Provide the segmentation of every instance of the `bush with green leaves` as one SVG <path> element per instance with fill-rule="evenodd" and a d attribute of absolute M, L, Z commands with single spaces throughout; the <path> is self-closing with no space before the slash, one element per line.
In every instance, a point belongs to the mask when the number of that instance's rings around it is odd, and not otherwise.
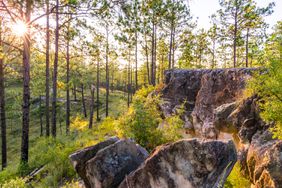
<path fill-rule="evenodd" d="M 138 143 L 144 147 L 150 150 L 161 144 L 176 140 L 180 138 L 180 134 L 178 132 L 179 128 L 183 125 L 183 123 L 179 116 L 172 116 L 163 121 L 161 114 L 158 107 L 160 100 L 158 95 L 155 95 L 154 88 L 155 87 L 141 88 L 134 96 L 133 101 L 127 113 L 119 118 L 116 125 L 119 135 L 124 137 L 133 138 Z M 162 128 L 159 127 L 163 124 Z"/>
<path fill-rule="evenodd" d="M 282 139 L 282 22 L 278 22 L 276 29 L 269 40 L 266 47 L 266 54 L 268 58 L 268 62 L 265 69 L 262 73 L 255 75 L 253 79 L 249 83 L 248 87 L 248 91 L 252 94 L 258 94 L 261 98 L 260 103 L 259 103 L 262 110 L 261 113 L 262 118 L 267 122 L 276 124 L 272 130 L 276 138 Z"/>

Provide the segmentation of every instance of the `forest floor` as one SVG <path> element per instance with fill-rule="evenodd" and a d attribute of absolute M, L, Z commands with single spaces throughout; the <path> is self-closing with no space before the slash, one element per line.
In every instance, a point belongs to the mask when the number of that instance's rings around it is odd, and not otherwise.
<path fill-rule="evenodd" d="M 8 166 L 5 171 L 0 172 L 0 185 L 12 178 L 18 177 L 21 173 L 24 176 L 40 166 L 48 164 L 44 158 L 44 156 L 36 155 L 47 146 L 49 148 L 50 143 L 46 143 L 48 139 L 45 138 L 45 116 L 42 117 L 43 123 L 43 136 L 41 135 L 40 116 L 40 109 L 44 115 L 44 109 L 40 108 L 39 97 L 31 99 L 32 103 L 30 108 L 31 112 L 30 121 L 30 129 L 29 138 L 30 150 L 29 154 L 31 163 L 26 171 L 27 172 L 21 172 L 19 163 L 21 147 L 21 108 L 22 88 L 16 85 L 12 86 L 9 86 L 6 92 L 7 104 L 10 105 L 6 107 L 7 125 L 7 144 Z M 80 126 L 84 126 L 84 129 L 88 127 L 90 104 L 90 92 L 85 89 L 85 95 L 87 114 L 86 119 L 83 114 L 81 98 L 79 93 L 77 93 L 77 101 L 73 101 L 74 96 L 71 93 L 71 122 L 73 127 L 75 127 L 70 136 L 66 136 L 65 129 L 65 106 L 64 102 L 59 103 L 57 113 L 58 111 L 57 128 L 57 137 L 56 144 L 64 145 L 64 144 L 69 144 L 73 146 L 70 150 L 75 150 L 85 146 L 87 144 L 98 142 L 99 138 L 93 137 L 93 132 L 90 133 L 86 131 L 74 131 Z M 109 116 L 114 119 L 127 110 L 127 95 L 120 91 L 111 91 L 109 99 Z M 106 92 L 104 88 L 100 88 L 100 101 L 99 112 L 101 120 L 105 119 L 105 110 L 106 112 L 105 104 Z M 35 187 L 44 187 L 52 185 L 56 187 L 60 184 L 62 185 L 65 180 L 55 179 L 53 175 L 47 182 L 36 184 Z M 104 121 L 96 121 L 96 108 L 94 108 L 94 130 L 99 126 L 96 126 Z M 67 157 L 70 152 L 69 150 L 63 158 L 63 160 L 67 160 Z M 66 93 L 64 92 L 59 93 L 59 97 L 63 97 Z M 65 149 L 66 149 L 70 146 L 65 145 Z M 38 161 L 36 157 L 42 158 Z M 44 106 L 44 100 L 41 105 Z M 76 143 L 81 141 L 81 144 Z M 42 146 L 39 145 L 43 142 Z M 67 163 L 71 164 L 68 160 Z M 63 173 L 62 176 L 66 176 Z M 80 135 L 80 133 L 85 135 Z"/>

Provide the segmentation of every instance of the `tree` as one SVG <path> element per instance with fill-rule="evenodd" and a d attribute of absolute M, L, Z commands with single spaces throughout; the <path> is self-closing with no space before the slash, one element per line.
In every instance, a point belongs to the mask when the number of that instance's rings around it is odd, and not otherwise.
<path fill-rule="evenodd" d="M 189 11 L 188 6 L 184 1 L 176 0 L 168 0 L 165 5 L 165 9 L 166 13 L 164 13 L 165 20 L 165 24 L 169 29 L 170 36 L 169 37 L 169 64 L 168 69 L 173 69 L 175 65 L 175 52 L 177 47 L 178 41 L 178 36 L 183 30 L 183 28 L 185 28 L 189 27 L 190 22 L 191 18 Z"/>
<path fill-rule="evenodd" d="M 59 0 L 56 0 L 56 6 L 55 10 L 56 10 L 55 14 L 56 16 L 55 20 L 56 24 L 55 33 L 55 51 L 53 76 L 53 88 L 52 105 L 52 136 L 55 137 L 56 137 L 56 115 L 57 101 L 57 82 L 58 66 L 58 62 L 59 44 Z"/>
<path fill-rule="evenodd" d="M 49 53 L 50 49 L 50 35 L 49 12 L 49 0 L 46 0 L 46 63 L 45 80 L 46 78 L 45 85 L 45 109 L 46 127 L 46 136 L 49 136 L 50 134 L 50 111 L 49 107 L 50 95 L 50 57 Z"/>
<path fill-rule="evenodd" d="M 7 164 L 7 149 L 6 130 L 6 120 L 5 101 L 5 91 L 4 78 L 5 80 L 4 71 L 4 56 L 2 38 L 2 31 L 3 33 L 2 26 L 2 19 L 3 19 L 0 15 L 0 115 L 1 121 L 0 119 L 1 129 L 1 143 L 2 143 L 1 147 L 2 169 L 6 168 Z"/>
<path fill-rule="evenodd" d="M 238 45 L 242 45 L 242 34 L 244 30 L 245 29 L 249 27 L 250 25 L 245 23 L 251 23 L 256 16 L 254 16 L 257 9 L 253 7 L 255 7 L 253 0 L 220 0 L 220 6 L 223 8 L 216 12 L 217 13 L 219 17 L 218 19 L 222 29 L 225 32 L 221 35 L 226 39 L 224 40 L 228 40 L 232 43 L 233 53 L 233 67 L 234 67 L 238 66 L 237 61 L 237 49 Z M 265 9 L 261 9 L 261 11 L 257 11 L 261 14 L 266 11 L 267 12 L 269 11 L 268 8 L 272 8 L 273 4 L 272 3 Z M 223 29 L 226 28 L 228 29 Z"/>

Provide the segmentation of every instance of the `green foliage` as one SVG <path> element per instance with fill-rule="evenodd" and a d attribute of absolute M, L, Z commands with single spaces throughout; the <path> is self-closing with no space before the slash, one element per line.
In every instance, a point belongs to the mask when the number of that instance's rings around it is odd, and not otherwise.
<path fill-rule="evenodd" d="M 281 22 L 277 25 L 276 29 L 267 45 L 266 55 L 268 56 L 269 63 L 263 73 L 255 75 L 255 76 L 250 82 L 248 86 L 248 90 L 250 94 L 256 93 L 262 98 L 260 102 L 260 106 L 262 110 L 261 115 L 264 119 L 266 121 L 270 123 L 275 123 L 276 126 L 272 129 L 275 137 L 282 139 L 282 89 L 282 52 L 281 48 L 282 40 L 282 24 Z"/>
<path fill-rule="evenodd" d="M 18 178 L 12 179 L 11 180 L 6 182 L 2 185 L 0 183 L 1 187 L 2 188 L 23 188 L 27 187 L 25 185 L 25 180 L 21 178 L 20 178 L 16 177 Z"/>
<path fill-rule="evenodd" d="M 250 181 L 249 181 L 243 177 L 240 171 L 240 167 L 239 163 L 236 163 L 226 181 L 224 185 L 224 188 L 247 188 L 251 187 L 251 185 Z"/>
<path fill-rule="evenodd" d="M 180 120 L 180 117 L 174 116 L 168 118 L 167 120 L 163 121 L 157 105 L 159 102 L 159 96 L 155 95 L 152 92 L 154 88 L 152 87 L 140 89 L 135 95 L 132 103 L 127 113 L 123 116 L 119 118 L 116 124 L 118 132 L 120 136 L 132 138 L 136 140 L 136 142 L 150 150 L 161 144 L 179 139 L 181 135 L 177 133 L 179 129 L 183 124 L 182 120 Z"/>

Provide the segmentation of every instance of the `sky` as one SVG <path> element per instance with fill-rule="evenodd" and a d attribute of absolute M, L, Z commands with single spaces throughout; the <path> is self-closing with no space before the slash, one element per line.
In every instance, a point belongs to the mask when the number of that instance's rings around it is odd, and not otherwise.
<path fill-rule="evenodd" d="M 207 29 L 211 26 L 209 17 L 219 9 L 220 9 L 219 0 L 191 0 L 190 3 L 191 10 L 192 14 L 194 17 L 198 17 L 198 27 Z M 274 13 L 266 18 L 266 22 L 270 25 L 270 29 L 274 26 L 277 21 L 282 20 L 282 0 L 254 0 L 258 3 L 256 4 L 260 7 L 264 7 L 266 6 L 271 2 L 275 2 L 276 6 L 274 8 Z"/>

